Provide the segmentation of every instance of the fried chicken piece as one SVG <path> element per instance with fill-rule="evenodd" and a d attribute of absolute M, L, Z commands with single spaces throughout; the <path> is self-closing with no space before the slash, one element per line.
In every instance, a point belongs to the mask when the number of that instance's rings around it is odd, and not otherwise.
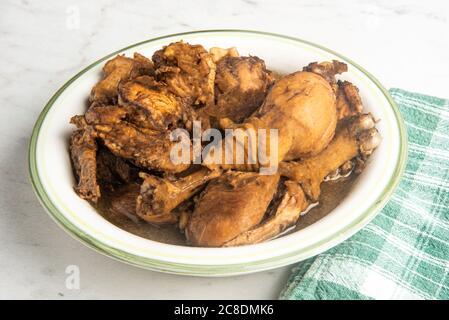
<path fill-rule="evenodd" d="M 161 178 L 147 174 L 141 174 L 141 178 L 144 180 L 141 186 L 140 194 L 137 200 L 137 213 L 140 217 L 148 222 L 156 224 L 165 223 L 172 223 L 176 222 L 178 218 L 172 211 L 183 202 L 188 199 L 201 190 L 207 182 L 219 176 L 220 171 L 212 171 L 204 167 L 185 177 L 172 181 L 167 178 Z"/>
<path fill-rule="evenodd" d="M 99 138 L 101 138 L 107 148 L 117 156 L 124 158 L 141 167 L 173 173 L 184 171 L 189 167 L 189 164 L 175 164 L 170 158 L 170 152 L 175 142 L 170 141 L 170 132 L 161 132 L 143 128 L 139 128 L 127 122 L 120 122 L 112 125 L 108 124 L 94 125 L 95 132 Z"/>
<path fill-rule="evenodd" d="M 363 106 L 361 98 L 359 94 L 358 88 L 351 83 L 347 81 L 337 81 L 338 88 L 337 93 L 337 115 L 339 120 L 359 114 L 363 111 Z"/>
<path fill-rule="evenodd" d="M 97 182 L 96 155 L 97 145 L 94 136 L 91 131 L 92 130 L 80 128 L 73 132 L 70 139 L 70 153 L 75 175 L 77 179 L 77 185 L 74 189 L 77 194 L 83 199 L 96 203 L 100 197 L 100 188 Z"/>
<path fill-rule="evenodd" d="M 309 206 L 309 202 L 306 197 L 301 187 L 297 182 L 289 181 L 285 181 L 284 184 L 286 189 L 283 193 L 280 203 L 276 207 L 276 211 L 266 219 L 259 225 L 247 231 L 240 234 L 233 239 L 223 244 L 226 247 L 258 243 L 275 237 L 288 228 L 296 223 L 302 211 L 303 211 Z"/>
<path fill-rule="evenodd" d="M 154 68 L 151 60 L 137 53 L 134 53 L 134 58 L 128 58 L 123 55 L 119 55 L 107 62 L 103 68 L 103 79 L 98 82 L 92 89 L 90 97 L 90 102 L 113 103 L 117 101 L 119 82 L 142 75 L 154 75 Z"/>
<path fill-rule="evenodd" d="M 325 177 L 350 160 L 360 156 L 365 159 L 380 143 L 381 139 L 380 135 L 375 127 L 375 122 L 371 114 L 366 114 L 343 121 L 339 126 L 336 135 L 329 145 L 319 154 L 299 161 L 283 162 L 279 164 L 279 172 L 290 179 L 299 182 L 304 190 L 305 194 L 314 201 L 318 200 L 320 193 L 320 186 Z"/>
<path fill-rule="evenodd" d="M 154 78 L 147 76 L 143 76 L 134 79 L 119 86 L 119 104 L 128 110 L 129 121 L 140 127 L 163 131 L 176 125 L 183 117 L 185 107 L 177 97 L 168 91 L 166 87 L 154 80 Z"/>
<path fill-rule="evenodd" d="M 228 241 L 233 239 L 240 234 L 259 224 L 262 220 L 266 210 L 277 189 L 279 179 L 279 175 L 261 175 L 251 172 L 242 172 L 228 171 L 218 178 L 210 182 L 200 196 L 186 228 L 186 236 L 189 242 L 195 246 L 221 246 Z"/>
<path fill-rule="evenodd" d="M 215 82 L 215 105 L 208 110 L 209 113 L 217 118 L 228 118 L 237 123 L 239 123 L 251 115 L 263 102 L 269 88 L 273 82 L 273 78 L 270 71 L 266 69 L 264 61 L 256 57 L 238 57 L 226 56 L 217 63 L 217 68 Z"/>
<path fill-rule="evenodd" d="M 164 48 L 155 52 L 152 58 L 155 66 L 157 79 L 167 84 L 169 90 L 178 97 L 184 98 L 189 105 L 197 105 L 201 106 L 213 104 L 214 100 L 214 87 L 215 71 L 216 67 L 210 54 L 200 45 L 191 45 L 187 43 L 177 42 L 164 47 Z"/>
<path fill-rule="evenodd" d="M 182 127 L 187 128 L 191 127 L 192 121 L 199 119 L 201 115 L 200 113 L 187 106 L 182 101 L 167 90 L 164 84 L 156 82 L 154 79 L 148 76 L 140 76 L 130 81 L 123 83 L 119 86 L 119 105 L 108 105 L 94 102 L 86 112 L 85 116 L 87 123 L 91 125 L 98 124 L 114 124 L 122 121 L 126 121 L 141 128 L 145 128 L 160 131 L 165 131 L 171 128 Z M 204 126 L 207 127 L 207 119 L 204 119 Z"/>

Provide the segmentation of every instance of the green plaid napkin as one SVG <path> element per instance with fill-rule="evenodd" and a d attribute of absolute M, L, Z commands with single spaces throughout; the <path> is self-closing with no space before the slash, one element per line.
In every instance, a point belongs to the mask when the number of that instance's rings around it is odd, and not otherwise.
<path fill-rule="evenodd" d="M 399 107 L 407 125 L 409 153 L 405 174 L 390 201 L 371 223 L 349 239 L 331 250 L 301 263 L 295 267 L 286 287 L 280 295 L 280 299 L 449 299 L 449 101 L 433 97 L 408 92 L 393 88 L 390 92 Z"/>

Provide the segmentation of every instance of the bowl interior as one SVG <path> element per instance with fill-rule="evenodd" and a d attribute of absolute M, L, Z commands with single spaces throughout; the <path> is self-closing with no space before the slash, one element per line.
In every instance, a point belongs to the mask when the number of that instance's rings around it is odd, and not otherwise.
<path fill-rule="evenodd" d="M 304 229 L 277 239 L 259 244 L 233 248 L 196 248 L 164 244 L 138 237 L 115 226 L 104 219 L 85 201 L 79 198 L 73 191 L 74 181 L 68 151 L 68 139 L 73 128 L 68 122 L 72 115 L 84 113 L 86 100 L 91 88 L 99 79 L 105 58 L 82 71 L 55 94 L 40 117 L 34 131 L 30 149 L 30 160 L 31 176 L 38 196 L 53 218 L 76 236 L 104 253 L 124 261 L 149 268 L 165 271 L 207 275 L 228 274 L 254 271 L 273 267 L 307 258 L 335 245 L 351 235 L 369 221 L 391 193 L 401 173 L 405 156 L 404 133 L 398 111 L 382 87 L 370 75 L 347 59 L 323 48 L 295 39 L 280 36 L 242 31 L 211 31 L 170 36 L 137 44 L 119 52 L 130 56 L 136 51 L 149 57 L 161 47 L 174 41 L 183 40 L 193 44 L 201 44 L 205 47 L 236 47 L 241 55 L 254 55 L 264 59 L 269 69 L 282 73 L 289 73 L 300 69 L 311 62 L 335 59 L 348 63 L 349 71 L 341 77 L 354 83 L 359 89 L 367 111 L 379 119 L 378 128 L 384 140 L 370 159 L 365 171 L 359 176 L 348 196 L 327 216 Z"/>

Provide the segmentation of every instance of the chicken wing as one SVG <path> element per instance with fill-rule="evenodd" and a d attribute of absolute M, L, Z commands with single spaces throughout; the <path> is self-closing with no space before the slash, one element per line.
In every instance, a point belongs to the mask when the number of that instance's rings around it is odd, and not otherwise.
<path fill-rule="evenodd" d="M 151 223 L 159 224 L 162 223 L 172 223 L 177 221 L 177 217 L 172 211 L 183 202 L 188 199 L 201 190 L 206 183 L 220 175 L 220 171 L 212 171 L 204 167 L 185 177 L 172 181 L 167 178 L 161 178 L 147 174 L 140 174 L 144 180 L 141 189 L 139 197 L 137 199 L 137 214 L 143 219 Z"/>

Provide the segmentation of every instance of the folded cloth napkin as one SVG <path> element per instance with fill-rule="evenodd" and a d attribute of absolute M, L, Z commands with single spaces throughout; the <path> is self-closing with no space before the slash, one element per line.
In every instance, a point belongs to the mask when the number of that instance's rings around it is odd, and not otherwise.
<path fill-rule="evenodd" d="M 390 93 L 398 105 L 407 126 L 409 154 L 405 173 L 398 187 L 388 203 L 373 221 L 352 237 L 341 244 L 326 252 L 303 262 L 296 266 L 285 288 L 280 295 L 280 299 L 449 299 L 449 101 L 392 88 Z"/>

